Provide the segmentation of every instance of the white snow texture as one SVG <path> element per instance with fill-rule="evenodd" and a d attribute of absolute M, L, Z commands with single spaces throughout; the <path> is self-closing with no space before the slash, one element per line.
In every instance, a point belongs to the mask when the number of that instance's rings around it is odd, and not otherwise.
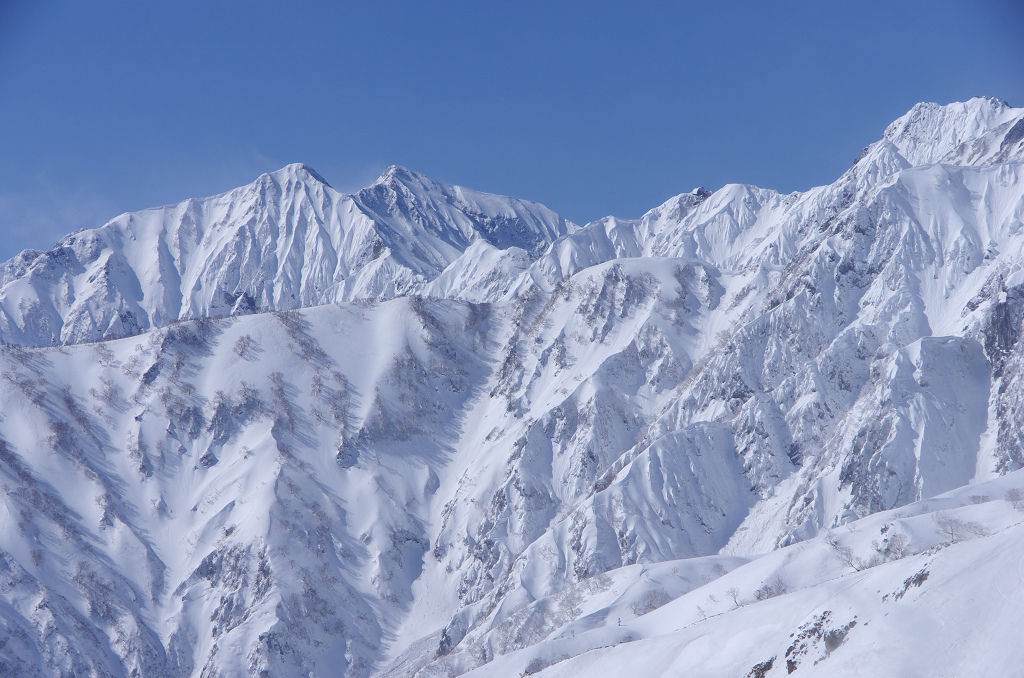
<path fill-rule="evenodd" d="M 989 98 L 948 105 L 920 104 L 890 126 L 833 184 L 789 195 L 743 184 L 681 194 L 637 219 L 606 218 L 581 227 L 534 203 L 443 185 L 398 166 L 355 195 L 337 193 L 306 165 L 292 165 L 224 195 L 119 216 L 100 228 L 70 234 L 48 252 L 26 251 L 0 267 L 0 675 L 155 677 L 741 676 L 1017 675 L 1024 593 L 1024 111 Z"/>

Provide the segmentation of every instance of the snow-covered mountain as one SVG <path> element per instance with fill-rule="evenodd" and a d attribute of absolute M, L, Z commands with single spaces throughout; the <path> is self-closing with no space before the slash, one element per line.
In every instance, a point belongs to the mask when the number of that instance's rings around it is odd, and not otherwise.
<path fill-rule="evenodd" d="M 210 198 L 123 215 L 97 229 L 79 231 L 63 239 L 49 252 L 25 251 L 0 270 L 0 340 L 21 345 L 73 344 L 130 336 L 180 320 L 293 309 L 364 298 L 384 299 L 408 294 L 434 278 L 476 241 L 504 249 L 516 247 L 535 254 L 575 227 L 540 205 L 439 184 L 404 168 L 392 167 L 372 185 L 352 196 L 336 192 L 310 168 L 297 164 L 260 177 L 253 184 Z"/>
<path fill-rule="evenodd" d="M 1009 669 L 1022 591 L 1016 568 L 1024 451 L 1024 110 L 982 98 L 947 106 L 922 103 L 891 125 L 833 184 L 789 195 L 741 184 L 683 193 L 635 220 L 609 217 L 579 228 L 538 204 L 446 186 L 397 166 L 354 196 L 337 193 L 307 166 L 293 165 L 221 196 L 121 216 L 100 228 L 71 234 L 49 252 L 24 252 L 0 272 L 0 511 L 0 675 L 295 676 L 617 675 L 629 665 L 652 675 L 866 675 Z M 943 615 L 972 620 L 967 637 L 937 621 Z M 936 640 L 957 647 L 959 665 L 931 651 Z"/>

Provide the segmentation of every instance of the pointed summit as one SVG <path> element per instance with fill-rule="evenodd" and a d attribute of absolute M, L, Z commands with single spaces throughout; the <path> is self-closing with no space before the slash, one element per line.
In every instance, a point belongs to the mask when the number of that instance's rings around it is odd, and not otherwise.
<path fill-rule="evenodd" d="M 374 181 L 372 185 L 388 184 L 396 181 L 405 183 L 406 182 L 434 183 L 425 176 L 408 168 L 398 165 L 391 165 Z"/>
<path fill-rule="evenodd" d="M 946 164 L 979 166 L 1008 161 L 1024 157 L 1024 148 L 1013 130 L 1018 129 L 1015 125 L 1024 119 L 1024 109 L 1014 108 L 1001 99 L 976 97 L 967 101 L 941 105 L 934 103 L 920 103 L 887 127 L 884 133 L 884 140 L 890 141 L 913 167 L 939 163 Z M 1009 134 L 1009 143 L 1003 143 Z"/>
<path fill-rule="evenodd" d="M 297 180 L 301 182 L 308 182 L 311 180 L 329 187 L 330 185 L 315 169 L 304 163 L 291 163 L 278 170 L 264 175 L 270 177 L 279 183 L 284 183 L 290 180 Z"/>
<path fill-rule="evenodd" d="M 421 233 L 428 233 L 431 238 L 454 248 L 453 252 L 439 253 L 437 261 L 452 262 L 451 253 L 464 251 L 473 241 L 482 238 L 499 249 L 518 247 L 537 256 L 555 240 L 576 227 L 541 204 L 498 195 L 485 193 L 438 182 L 405 167 L 394 165 L 383 172 L 373 184 L 357 193 L 355 198 L 362 208 L 375 219 L 388 222 L 405 243 L 420 243 L 415 246 L 423 251 Z M 391 243 L 397 252 L 408 246 L 397 242 Z"/>

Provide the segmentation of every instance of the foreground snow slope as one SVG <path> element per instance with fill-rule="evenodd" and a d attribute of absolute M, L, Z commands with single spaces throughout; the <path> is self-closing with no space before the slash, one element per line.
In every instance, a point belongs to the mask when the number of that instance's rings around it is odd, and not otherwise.
<path fill-rule="evenodd" d="M 467 676 L 622 676 L 641 671 L 648 676 L 863 676 L 868 675 L 931 676 L 1014 675 L 1019 671 L 1018 630 L 1024 620 L 1021 566 L 1024 561 L 1024 513 L 1002 498 L 1008 490 L 1024 488 L 1024 476 L 1019 471 L 1003 478 L 850 523 L 831 535 L 784 548 L 746 563 L 723 562 L 695 587 L 679 583 L 694 580 L 701 561 L 670 561 L 577 590 L 578 618 L 566 622 L 543 642 L 497 659 Z M 951 520 L 964 524 L 954 544 L 939 526 Z M 899 534 L 906 543 L 900 556 L 881 554 Z M 840 554 L 848 548 L 854 562 Z M 543 601 L 556 610 L 558 601 Z"/>
<path fill-rule="evenodd" d="M 1024 344 L 1024 112 L 992 99 L 947 105 L 920 104 L 890 127 L 836 183 L 789 196 L 742 184 L 681 194 L 635 220 L 608 218 L 578 228 L 536 204 L 445 186 L 398 167 L 352 197 L 337 193 L 305 166 L 292 166 L 221 196 L 129 215 L 4 264 L 0 278 L 0 512 L 0 671 L 18 675 L 269 676 L 423 676 L 614 673 L 629 664 L 657 674 L 780 675 L 795 652 L 798 672 L 853 673 L 852 657 L 883 648 L 876 661 L 898 666 L 967 667 L 920 654 L 935 633 L 995 673 L 1012 658 L 996 625 L 1015 621 L 1016 608 L 989 595 L 988 582 L 1012 599 L 1021 593 L 1012 543 L 1021 516 L 1003 497 L 1020 483 Z M 919 618 L 965 613 L 972 599 L 983 601 L 982 635 L 961 640 Z M 936 530 L 935 511 L 985 526 L 946 548 Z M 908 539 L 900 555 L 891 539 L 897 532 Z M 886 644 L 897 626 L 910 639 Z"/>

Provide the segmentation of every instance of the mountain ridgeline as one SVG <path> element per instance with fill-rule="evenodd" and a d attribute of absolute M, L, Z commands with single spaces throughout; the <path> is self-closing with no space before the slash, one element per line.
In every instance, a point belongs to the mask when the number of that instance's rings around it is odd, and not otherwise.
<path fill-rule="evenodd" d="M 1006 493 L 1024 458 L 1024 112 L 992 98 L 948 105 L 920 104 L 893 123 L 835 183 L 788 195 L 744 184 L 680 194 L 637 219 L 606 218 L 580 227 L 538 204 L 440 184 L 399 166 L 353 196 L 339 193 L 305 165 L 291 165 L 219 196 L 119 216 L 100 228 L 72 233 L 47 252 L 26 251 L 0 266 L 0 512 L 0 674 L 27 676 L 314 676 L 605 675 L 589 656 L 631 657 L 655 636 L 682 638 L 683 627 L 651 626 L 657 609 L 707 596 L 688 625 L 729 613 L 748 626 L 772 614 L 783 590 L 822 591 L 842 572 L 868 576 L 835 536 L 841 526 L 881 528 L 877 576 L 911 577 L 899 599 L 926 585 L 928 574 L 903 573 L 903 552 L 940 559 L 955 552 L 899 523 L 985 483 Z M 750 675 L 842 670 L 799 659 L 868 637 L 867 619 L 823 615 L 809 599 L 786 608 L 804 645 L 770 661 L 750 648 Z M 810 562 L 812 551 L 833 564 L 828 576 L 808 565 L 783 583 L 779 562 Z M 1010 529 L 1010 512 L 971 518 L 990 532 Z M 891 537 L 903 528 L 898 558 Z"/>

